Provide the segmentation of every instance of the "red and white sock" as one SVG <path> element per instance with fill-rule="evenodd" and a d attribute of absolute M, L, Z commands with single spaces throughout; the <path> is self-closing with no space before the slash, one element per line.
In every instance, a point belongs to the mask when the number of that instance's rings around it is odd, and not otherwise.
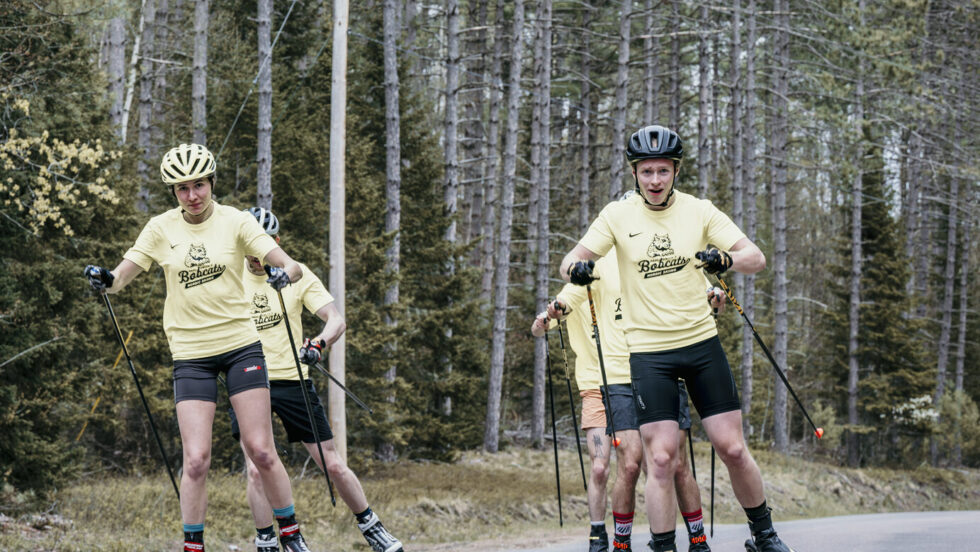
<path fill-rule="evenodd" d="M 694 535 L 703 532 L 703 516 L 701 508 L 693 512 L 682 512 L 682 516 L 685 522 L 689 534 Z"/>
<path fill-rule="evenodd" d="M 631 538 L 632 527 L 634 515 L 634 512 L 625 513 L 618 513 L 614 511 L 613 514 L 615 529 L 614 548 L 621 549 L 628 549 Z M 620 544 L 625 544 L 625 546 L 620 546 Z"/>

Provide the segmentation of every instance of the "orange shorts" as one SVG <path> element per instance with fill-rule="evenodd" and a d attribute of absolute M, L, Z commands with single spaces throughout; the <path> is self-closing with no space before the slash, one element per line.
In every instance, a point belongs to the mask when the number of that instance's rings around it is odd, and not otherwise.
<path fill-rule="evenodd" d="M 579 392 L 582 400 L 581 426 L 583 430 L 606 427 L 606 418 L 604 405 L 601 393 L 599 389 L 591 389 Z"/>

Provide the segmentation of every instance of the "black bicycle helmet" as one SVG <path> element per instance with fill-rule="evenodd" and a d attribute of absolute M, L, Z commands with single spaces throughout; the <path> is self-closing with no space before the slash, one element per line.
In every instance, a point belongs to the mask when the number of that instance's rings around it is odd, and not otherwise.
<path fill-rule="evenodd" d="M 680 162 L 684 154 L 682 141 L 676 133 L 665 127 L 658 125 L 649 125 L 633 133 L 629 139 L 625 153 L 628 162 L 633 165 L 642 160 L 649 159 L 671 159 L 675 161 L 675 165 Z"/>

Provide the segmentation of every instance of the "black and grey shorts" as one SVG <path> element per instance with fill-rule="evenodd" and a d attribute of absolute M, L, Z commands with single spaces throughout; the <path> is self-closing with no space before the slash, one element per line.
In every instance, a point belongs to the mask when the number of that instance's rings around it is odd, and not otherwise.
<path fill-rule="evenodd" d="M 735 381 L 718 336 L 692 345 L 669 351 L 642 353 L 631 353 L 630 359 L 632 383 L 637 402 L 637 416 L 640 425 L 658 421 L 679 419 L 680 390 L 678 379 L 684 379 L 691 399 L 702 419 L 718 414 L 740 409 L 740 402 Z"/>
<path fill-rule="evenodd" d="M 234 350 L 205 358 L 174 361 L 173 379 L 175 402 L 187 400 L 200 400 L 217 403 L 217 376 L 224 372 L 229 396 L 255 388 L 268 387 L 268 374 L 260 341 Z"/>
<path fill-rule="evenodd" d="M 281 419 L 286 431 L 288 442 L 294 442 L 315 443 L 314 434 L 306 408 L 300 383 L 294 380 L 275 380 L 270 383 L 271 410 Z M 305 380 L 314 417 L 316 422 L 319 441 L 327 441 L 333 437 L 328 421 L 321 403 L 311 380 Z M 235 439 L 240 439 L 240 429 L 234 411 L 230 410 L 232 433 Z"/>

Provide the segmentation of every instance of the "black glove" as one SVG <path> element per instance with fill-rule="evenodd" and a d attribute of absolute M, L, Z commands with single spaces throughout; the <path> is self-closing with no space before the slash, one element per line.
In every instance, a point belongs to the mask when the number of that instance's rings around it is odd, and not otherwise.
<path fill-rule="evenodd" d="M 265 280 L 276 290 L 279 291 L 291 283 L 288 273 L 283 268 L 265 265 L 264 269 L 269 277 Z"/>
<path fill-rule="evenodd" d="M 300 361 L 305 364 L 312 365 L 320 361 L 322 356 L 322 351 L 325 346 L 325 342 L 321 340 L 312 341 L 308 338 L 306 338 L 299 352 Z"/>
<path fill-rule="evenodd" d="M 695 253 L 695 257 L 701 261 L 701 267 L 711 274 L 718 275 L 722 274 L 732 266 L 733 261 L 731 255 L 726 251 L 715 248 L 708 249 Z"/>
<path fill-rule="evenodd" d="M 90 284 L 95 291 L 100 293 L 104 292 L 106 288 L 110 288 L 114 281 L 114 275 L 107 269 L 93 265 L 89 265 L 85 267 L 85 275 L 88 279 Z"/>
<path fill-rule="evenodd" d="M 586 261 L 579 261 L 573 264 L 569 269 L 568 273 L 572 284 L 585 286 L 590 284 L 596 279 L 593 275 L 593 270 L 596 263 L 592 260 Z"/>

